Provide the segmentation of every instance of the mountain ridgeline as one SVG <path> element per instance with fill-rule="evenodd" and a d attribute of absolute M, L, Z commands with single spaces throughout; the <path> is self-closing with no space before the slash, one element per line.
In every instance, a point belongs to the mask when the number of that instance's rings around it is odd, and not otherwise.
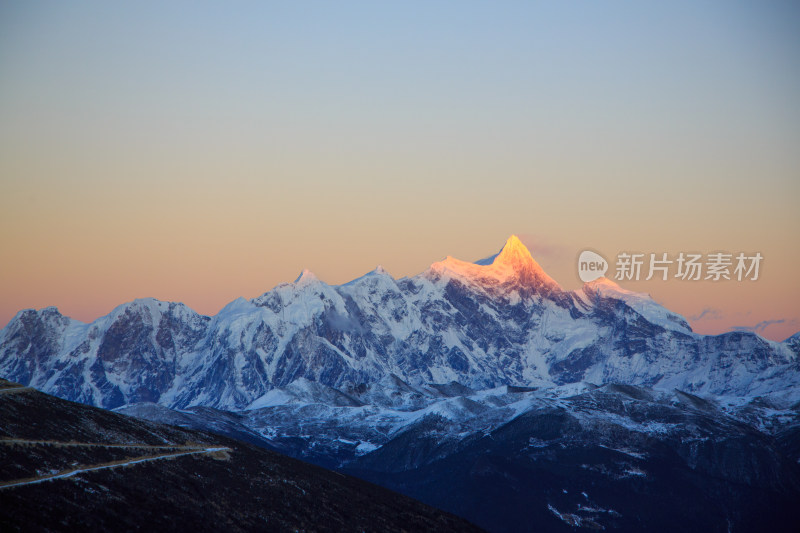
<path fill-rule="evenodd" d="M 340 389 L 369 385 L 393 374 L 411 385 L 456 382 L 477 390 L 500 386 L 543 386 L 585 382 L 600 384 L 613 382 L 715 395 L 776 396 L 786 401 L 799 400 L 798 336 L 779 344 L 750 333 L 734 332 L 716 336 L 695 335 L 683 318 L 658 305 L 646 295 L 629 292 L 603 277 L 575 291 L 565 291 L 540 268 L 520 241 L 512 235 L 498 255 L 472 264 L 448 257 L 417 276 L 395 280 L 382 267 L 342 286 L 327 285 L 306 270 L 294 283 L 282 284 L 254 300 L 236 299 L 213 317 L 199 315 L 184 305 L 140 298 L 87 325 L 66 317 L 53 308 L 20 311 L 0 333 L 0 376 L 67 399 L 110 409 L 146 401 L 172 408 L 204 406 L 230 410 L 244 409 L 270 391 L 303 379 Z"/>

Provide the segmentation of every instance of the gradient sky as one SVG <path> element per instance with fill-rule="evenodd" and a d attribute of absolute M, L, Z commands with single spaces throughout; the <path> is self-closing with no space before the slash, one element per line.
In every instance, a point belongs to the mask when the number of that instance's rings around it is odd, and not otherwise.
<path fill-rule="evenodd" d="M 89 321 L 138 296 L 180 301 L 209 315 L 237 296 L 254 297 L 309 268 L 328 283 L 343 283 L 381 264 L 396 277 L 416 274 L 447 254 L 470 261 L 495 253 L 511 233 L 519 234 L 545 269 L 566 288 L 578 288 L 577 253 L 589 247 L 612 259 L 619 252 L 760 252 L 765 257 L 758 282 L 623 282 L 690 318 L 696 330 L 709 334 L 744 326 L 779 341 L 800 329 L 800 9 L 795 2 L 221 2 L 23 2 L 0 3 L 0 326 L 21 309 L 54 305 L 67 315 Z"/>

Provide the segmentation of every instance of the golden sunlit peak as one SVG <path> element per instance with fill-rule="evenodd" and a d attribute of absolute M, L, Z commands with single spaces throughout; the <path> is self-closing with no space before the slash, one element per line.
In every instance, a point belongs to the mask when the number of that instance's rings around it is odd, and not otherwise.
<path fill-rule="evenodd" d="M 510 264 L 512 265 L 516 263 L 527 263 L 534 260 L 527 248 L 516 235 L 511 235 L 506 242 L 503 248 L 494 261 L 494 263 Z"/>
<path fill-rule="evenodd" d="M 527 248 L 516 235 L 511 235 L 498 255 L 492 258 L 488 258 L 475 263 L 463 262 L 448 255 L 444 261 L 432 264 L 430 271 L 441 274 L 445 273 L 478 280 L 483 279 L 503 282 L 514 281 L 531 286 L 545 286 L 555 289 L 560 289 L 557 283 L 544 272 L 540 266 L 533 258 Z"/>
<path fill-rule="evenodd" d="M 526 283 L 541 284 L 553 287 L 558 287 L 557 283 L 545 273 L 541 267 L 534 259 L 527 248 L 516 235 L 511 235 L 501 251 L 494 260 L 491 266 L 497 269 L 504 269 L 513 272 L 515 276 Z"/>

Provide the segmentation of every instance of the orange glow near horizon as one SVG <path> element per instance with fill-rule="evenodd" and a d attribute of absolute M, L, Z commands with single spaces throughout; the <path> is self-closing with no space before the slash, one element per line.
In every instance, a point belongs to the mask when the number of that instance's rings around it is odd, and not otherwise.
<path fill-rule="evenodd" d="M 312 15 L 297 3 L 253 3 L 236 10 L 210 3 L 188 11 L 164 2 L 47 4 L 0 2 L 0 327 L 22 309 L 56 306 L 66 315 L 88 322 L 139 296 L 180 302 L 211 316 L 237 297 L 255 297 L 309 268 L 328 284 L 342 284 L 382 265 L 396 278 L 416 275 L 447 255 L 470 261 L 493 255 L 515 231 L 544 271 L 568 291 L 579 287 L 575 260 L 582 249 L 594 249 L 609 259 L 618 252 L 761 252 L 762 277 L 755 283 L 661 281 L 620 283 L 625 289 L 646 292 L 708 334 L 745 326 L 778 341 L 800 329 L 800 211 L 796 206 L 800 193 L 800 49 L 795 28 L 800 8 L 788 4 L 668 3 L 629 5 L 616 10 L 588 2 L 579 10 L 562 3 L 512 3 L 500 9 L 479 3 L 427 3 L 423 11 L 402 3 L 319 4 Z"/>
<path fill-rule="evenodd" d="M 273 272 L 282 272 L 283 279 L 275 279 L 259 270 L 260 261 L 244 262 L 227 262 L 223 256 L 187 256 L 181 264 L 178 260 L 154 263 L 147 256 L 136 261 L 133 257 L 147 250 L 134 249 L 128 256 L 115 257 L 93 269 L 89 262 L 57 263 L 46 255 L 34 256 L 38 267 L 27 272 L 28 279 L 46 279 L 35 293 L 24 283 L 9 284 L 3 288 L 3 325 L 20 309 L 57 306 L 63 314 L 85 322 L 90 322 L 109 313 L 116 306 L 140 297 L 154 297 L 166 301 L 181 301 L 201 314 L 214 315 L 229 302 L 241 296 L 256 297 L 278 284 L 294 280 L 301 268 L 276 264 Z M 768 264 L 758 282 L 660 281 L 617 282 L 622 288 L 648 293 L 662 305 L 686 317 L 696 332 L 704 334 L 719 334 L 737 327 L 762 327 L 755 332 L 774 340 L 782 340 L 800 330 L 797 309 L 792 305 L 800 295 L 797 288 L 776 291 L 769 281 L 775 274 Z M 553 245 L 545 245 L 544 270 L 567 290 L 578 289 L 582 283 L 577 279 L 576 268 L 569 256 L 577 257 L 578 249 L 573 253 L 553 252 Z M 331 261 L 338 269 L 326 267 L 321 252 L 315 259 L 321 268 L 312 270 L 330 285 L 344 283 L 369 271 L 379 262 L 352 272 Z M 494 276 L 502 280 L 508 275 L 503 266 L 480 266 L 449 257 L 442 262 L 432 264 L 481 276 Z M 396 257 L 388 264 L 382 263 L 395 278 L 417 274 L 425 270 L 424 261 L 400 272 L 394 267 L 403 263 Z M 523 238 L 534 253 L 538 246 L 527 236 Z M 259 288 L 252 280 L 265 279 L 265 285 Z M 75 267 L 89 269 L 91 276 L 86 275 Z M 26 281 L 24 273 L 18 272 L 20 281 Z M 186 268 L 186 261 L 198 267 Z M 613 280 L 613 272 L 606 274 Z"/>

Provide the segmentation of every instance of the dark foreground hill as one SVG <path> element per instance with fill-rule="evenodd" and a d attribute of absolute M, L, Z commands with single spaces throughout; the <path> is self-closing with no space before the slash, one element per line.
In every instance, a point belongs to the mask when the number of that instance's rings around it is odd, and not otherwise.
<path fill-rule="evenodd" d="M 235 440 L 212 434 L 158 424 L 59 399 L 0 379 L 0 531 L 129 531 L 133 530 L 192 531 L 480 531 L 464 520 L 385 489 Z"/>

